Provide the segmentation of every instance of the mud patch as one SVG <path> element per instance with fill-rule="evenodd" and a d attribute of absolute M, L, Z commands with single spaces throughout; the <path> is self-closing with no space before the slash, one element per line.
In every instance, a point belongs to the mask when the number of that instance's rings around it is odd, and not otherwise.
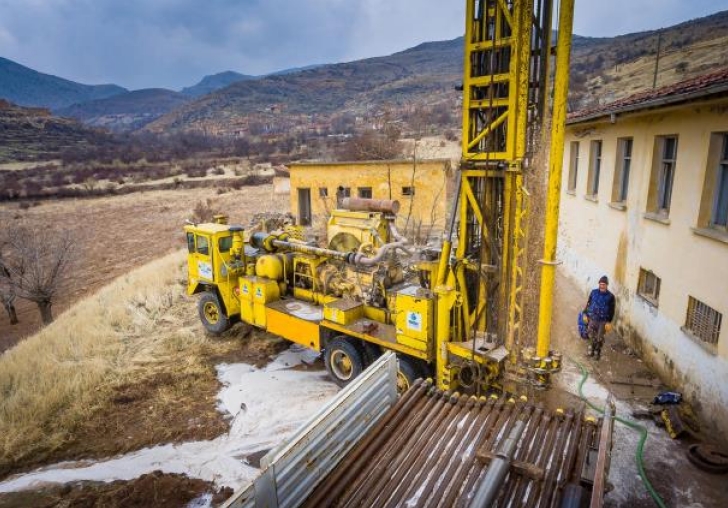
<path fill-rule="evenodd" d="M 0 508 L 25 508 L 31 506 L 38 508 L 65 507 L 101 508 L 134 507 L 180 508 L 188 505 L 195 500 L 199 500 L 199 506 L 219 506 L 233 493 L 231 488 L 216 489 L 212 483 L 178 474 L 165 474 L 158 470 L 130 481 L 116 481 L 108 483 L 92 482 L 80 482 L 39 490 L 0 494 Z"/>

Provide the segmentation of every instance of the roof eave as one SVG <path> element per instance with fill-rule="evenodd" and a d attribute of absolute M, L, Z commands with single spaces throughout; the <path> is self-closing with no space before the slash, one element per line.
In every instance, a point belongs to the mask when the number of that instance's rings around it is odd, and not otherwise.
<path fill-rule="evenodd" d="M 721 84 L 702 90 L 653 99 L 638 103 L 603 111 L 597 112 L 569 120 L 565 123 L 568 125 L 590 122 L 604 118 L 608 118 L 613 115 L 633 112 L 655 108 L 670 105 L 674 105 L 698 99 L 706 99 L 721 93 L 728 92 L 728 83 L 721 83 Z"/>

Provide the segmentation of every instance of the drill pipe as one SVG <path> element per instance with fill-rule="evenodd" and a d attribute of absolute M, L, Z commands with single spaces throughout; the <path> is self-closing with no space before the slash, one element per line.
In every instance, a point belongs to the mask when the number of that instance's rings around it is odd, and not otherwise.
<path fill-rule="evenodd" d="M 449 397 L 450 393 L 446 395 L 441 391 L 431 387 L 428 391 L 423 405 L 418 405 L 418 411 L 414 412 L 396 429 L 395 438 L 392 443 L 387 443 L 387 448 L 382 450 L 373 456 L 371 464 L 365 471 L 354 479 L 349 487 L 341 498 L 341 505 L 357 506 L 363 497 L 370 493 L 375 483 L 379 481 L 381 476 L 387 472 L 389 465 L 400 451 L 407 448 L 408 442 L 412 438 L 417 427 L 420 423 L 427 424 L 434 418 L 441 406 L 438 401 L 445 396 Z"/>
<path fill-rule="evenodd" d="M 355 448 L 351 450 L 333 472 L 323 481 L 306 501 L 304 507 L 330 506 L 360 473 L 362 469 L 370 462 L 372 455 L 378 451 L 384 443 L 398 427 L 400 423 L 424 397 L 426 392 L 432 385 L 432 381 L 424 381 L 418 378 L 413 385 L 402 397 L 380 420 L 375 427 L 368 432 Z"/>
<path fill-rule="evenodd" d="M 437 468 L 438 464 L 431 464 L 433 460 L 444 455 L 444 451 L 449 447 L 453 440 L 462 440 L 462 430 L 467 429 L 465 423 L 469 417 L 474 401 L 463 394 L 457 402 L 459 409 L 452 412 L 446 427 L 442 431 L 442 435 L 432 434 L 425 439 L 431 443 L 436 443 L 431 447 L 427 447 L 417 456 L 415 460 L 407 465 L 408 469 L 415 471 L 415 475 L 409 475 L 407 482 L 396 482 L 393 486 L 395 487 L 386 503 L 384 508 L 394 508 L 402 503 L 411 504 L 405 500 L 419 497 L 415 494 L 408 496 L 410 490 L 417 491 L 419 487 L 424 487 L 423 476 L 428 472 L 432 473 Z M 448 461 L 439 461 L 439 476 L 441 476 L 441 469 L 449 467 Z M 429 481 L 429 475 L 424 479 Z M 463 421 L 463 425 L 457 424 Z"/>
<path fill-rule="evenodd" d="M 424 508 L 431 508 L 435 506 L 439 506 L 450 507 L 455 505 L 455 499 L 461 486 L 470 472 L 475 458 L 475 452 L 479 443 L 490 430 L 492 423 L 495 418 L 493 415 L 499 410 L 494 408 L 496 399 L 488 398 L 483 407 L 474 426 L 475 434 L 468 438 L 468 445 L 465 451 L 462 455 L 462 460 L 456 469 L 444 483 L 444 491 L 438 496 L 431 496 Z"/>
<path fill-rule="evenodd" d="M 456 445 L 455 449 L 449 452 L 448 456 L 451 460 L 445 461 L 438 461 L 428 475 L 427 480 L 423 488 L 419 497 L 420 501 L 417 505 L 423 508 L 433 500 L 442 500 L 444 492 L 449 486 L 453 476 L 464 463 L 468 448 L 473 448 L 474 437 L 479 429 L 478 422 L 483 409 L 487 403 L 484 397 L 475 401 L 476 410 L 467 425 L 462 426 L 467 429 L 465 435 L 458 434 L 450 440 Z M 452 459 L 461 458 L 457 467 L 452 468 Z M 439 462 L 446 462 L 444 469 L 440 466 Z"/>
<path fill-rule="evenodd" d="M 365 506 L 383 506 L 386 501 L 399 486 L 402 479 L 410 470 L 410 468 L 422 454 L 426 444 L 432 436 L 437 434 L 437 430 L 444 421 L 450 421 L 465 402 L 454 394 L 446 397 L 432 411 L 436 416 L 427 427 L 421 426 L 415 435 L 412 443 L 401 451 L 394 461 L 388 463 L 387 474 L 368 492 L 368 496 L 361 502 Z"/>
<path fill-rule="evenodd" d="M 501 446 L 489 466 L 485 477 L 479 485 L 469 506 L 473 508 L 490 507 L 495 500 L 509 471 L 511 461 L 516 451 L 519 439 L 526 425 L 524 421 L 519 419 L 515 424 L 508 437 Z"/>

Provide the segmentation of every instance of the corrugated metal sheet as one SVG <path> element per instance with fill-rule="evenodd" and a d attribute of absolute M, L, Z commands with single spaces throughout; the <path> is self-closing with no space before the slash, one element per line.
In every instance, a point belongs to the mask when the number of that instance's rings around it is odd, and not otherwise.
<path fill-rule="evenodd" d="M 443 507 L 468 506 L 492 459 L 518 419 L 525 423 L 512 463 L 500 489 L 495 506 L 558 507 L 565 496 L 589 496 L 590 481 L 582 476 L 592 474 L 599 442 L 599 422 L 572 411 L 551 412 L 522 400 L 457 396 L 437 390 L 428 383 L 422 383 L 409 391 L 381 421 L 317 488 L 303 505 L 311 508 L 323 506 Z"/>
<path fill-rule="evenodd" d="M 396 356 L 390 352 L 381 357 L 359 377 L 338 394 L 318 413 L 284 443 L 267 454 L 261 461 L 262 473 L 254 482 L 233 495 L 224 506 L 232 508 L 273 507 L 296 507 L 312 492 L 315 487 L 377 422 L 383 414 L 387 413 L 397 400 L 396 385 Z"/>

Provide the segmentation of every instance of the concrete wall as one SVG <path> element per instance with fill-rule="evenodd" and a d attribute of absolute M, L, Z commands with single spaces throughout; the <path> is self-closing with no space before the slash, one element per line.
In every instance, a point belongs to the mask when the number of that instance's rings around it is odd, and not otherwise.
<path fill-rule="evenodd" d="M 314 228 L 321 228 L 327 219 L 330 211 L 336 207 L 336 191 L 339 186 L 351 188 L 351 197 L 357 197 L 357 189 L 365 187 L 372 188 L 372 199 L 391 199 L 399 201 L 400 207 L 397 224 L 403 234 L 408 215 L 409 217 L 408 233 L 413 233 L 413 228 L 419 231 L 421 240 L 437 235 L 444 229 L 449 212 L 447 199 L 453 192 L 453 173 L 449 159 L 417 161 L 415 168 L 412 161 L 382 161 L 339 163 L 316 163 L 294 164 L 289 165 L 290 177 L 291 214 L 299 216 L 298 189 L 306 188 L 310 189 Z M 402 195 L 403 187 L 415 187 L 414 196 Z M 328 192 L 328 197 L 320 197 L 319 189 L 326 188 Z"/>
<path fill-rule="evenodd" d="M 615 124 L 608 121 L 568 125 L 563 171 L 560 222 L 559 255 L 566 273 L 582 285 L 585 297 L 603 273 L 610 276 L 610 288 L 617 297 L 617 328 L 627 342 L 641 352 L 644 360 L 676 389 L 682 391 L 707 422 L 711 422 L 724 436 L 728 435 L 728 234 L 712 231 L 710 236 L 701 233 L 698 216 L 709 159 L 711 134 L 728 132 L 728 98 L 722 100 L 617 117 Z M 656 136 L 678 135 L 677 157 L 670 210 L 668 220 L 655 220 L 645 216 Z M 702 301 L 724 315 L 717 346 L 708 345 L 684 331 L 689 295 Z M 628 197 L 623 207 L 610 204 L 617 160 L 617 140 L 620 136 L 634 139 Z M 599 191 L 596 199 L 586 196 L 591 140 L 603 140 Z M 662 280 L 657 306 L 637 294 L 640 267 L 654 272 Z M 576 192 L 567 191 L 571 141 L 581 143 Z"/>

